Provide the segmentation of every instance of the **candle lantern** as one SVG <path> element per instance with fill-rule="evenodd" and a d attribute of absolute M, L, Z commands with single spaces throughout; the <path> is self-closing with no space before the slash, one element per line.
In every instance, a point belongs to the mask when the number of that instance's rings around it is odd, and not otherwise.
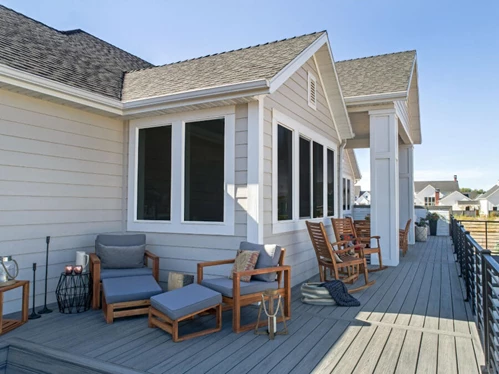
<path fill-rule="evenodd" d="M 284 314 L 284 309 L 282 305 L 282 298 L 275 289 L 266 289 L 262 295 L 262 299 L 259 310 L 258 314 L 257 323 L 255 329 L 255 334 L 261 335 L 262 334 L 268 334 L 270 339 L 273 340 L 276 335 L 284 335 L 288 334 L 286 322 Z M 262 311 L 264 311 L 267 317 L 267 331 L 260 331 L 258 330 L 260 323 L 260 318 L 262 314 Z M 277 316 L 279 312 L 279 308 L 281 311 L 281 316 L 283 325 L 283 329 L 277 332 Z M 268 301 L 268 309 L 265 303 L 266 298 Z M 275 300 L 277 300 L 277 304 L 274 308 Z"/>
<path fill-rule="evenodd" d="M 74 266 L 73 270 L 75 274 L 81 274 L 83 269 L 84 268 L 80 265 L 76 265 L 78 266 Z"/>
<path fill-rule="evenodd" d="M 73 270 L 73 266 L 71 265 L 66 265 L 65 268 L 65 274 L 70 275 L 68 274 L 72 274 Z"/>

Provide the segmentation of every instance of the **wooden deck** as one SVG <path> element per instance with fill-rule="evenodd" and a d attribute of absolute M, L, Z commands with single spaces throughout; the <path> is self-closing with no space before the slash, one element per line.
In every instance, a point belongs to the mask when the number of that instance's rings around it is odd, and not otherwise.
<path fill-rule="evenodd" d="M 292 319 L 289 323 L 290 334 L 270 341 L 264 336 L 257 336 L 252 333 L 234 334 L 231 330 L 231 312 L 224 313 L 223 330 L 218 333 L 180 343 L 173 343 L 168 335 L 158 329 L 147 329 L 147 320 L 143 317 L 118 320 L 112 325 L 106 325 L 101 311 L 91 311 L 76 315 L 65 315 L 55 312 L 33 321 L 2 337 L 0 341 L 13 337 L 18 337 L 49 347 L 151 373 L 307 373 L 311 372 L 320 373 L 479 373 L 483 360 L 483 354 L 468 303 L 463 302 L 463 289 L 457 272 L 449 237 L 431 237 L 428 242 L 411 246 L 398 267 L 371 274 L 376 281 L 375 286 L 354 295 L 361 301 L 361 306 L 355 308 L 311 306 L 300 303 L 298 288 L 293 289 Z M 193 329 L 202 324 L 213 322 L 208 316 L 185 325 L 184 329 Z M 256 319 L 256 308 L 250 307 L 243 313 L 246 319 Z"/>

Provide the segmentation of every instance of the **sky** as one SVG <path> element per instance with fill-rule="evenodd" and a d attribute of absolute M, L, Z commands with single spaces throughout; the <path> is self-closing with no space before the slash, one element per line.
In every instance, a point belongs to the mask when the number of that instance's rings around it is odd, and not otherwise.
<path fill-rule="evenodd" d="M 457 174 L 461 187 L 488 189 L 499 181 L 499 122 L 497 112 L 499 105 L 499 1 L 383 0 L 329 0 L 325 1 L 267 0 L 196 1 L 144 0 L 140 1 L 120 0 L 0 0 L 2 4 L 59 30 L 82 29 L 154 64 L 164 64 L 323 30 L 327 30 L 335 61 L 414 49 L 417 51 L 423 144 L 415 146 L 415 180 L 450 180 Z M 359 150 L 357 156 L 363 177 L 361 183 L 363 189 L 369 189 L 369 150 Z"/>

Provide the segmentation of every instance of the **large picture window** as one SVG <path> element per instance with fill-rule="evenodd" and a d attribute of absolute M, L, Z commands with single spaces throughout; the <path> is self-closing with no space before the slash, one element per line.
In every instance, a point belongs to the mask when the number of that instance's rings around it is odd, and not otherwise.
<path fill-rule="evenodd" d="M 184 198 L 184 221 L 193 221 L 223 222 L 224 218 L 224 119 L 185 123 L 185 169 Z"/>
<path fill-rule="evenodd" d="M 343 211 L 347 211 L 351 209 L 351 180 L 346 178 L 343 178 Z"/>
<path fill-rule="evenodd" d="M 292 166 L 292 131 L 282 126 L 278 126 L 278 164 L 277 168 L 278 176 L 278 220 L 288 220 L 292 219 L 293 205 L 293 185 L 292 181 L 293 177 Z"/>
<path fill-rule="evenodd" d="M 155 220 L 170 221 L 171 215 L 171 126 L 164 126 L 152 128 L 140 129 L 138 135 L 137 186 L 137 219 L 142 220 Z"/>
<path fill-rule="evenodd" d="M 313 217 L 315 218 L 324 216 L 324 163 L 323 146 L 319 144 L 314 142 L 313 145 L 313 192 Z"/>

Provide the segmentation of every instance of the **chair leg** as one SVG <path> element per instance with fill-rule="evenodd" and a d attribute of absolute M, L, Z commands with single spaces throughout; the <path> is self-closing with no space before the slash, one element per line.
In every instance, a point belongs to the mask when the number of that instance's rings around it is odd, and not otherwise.
<path fill-rule="evenodd" d="M 94 309 L 95 310 L 100 308 L 100 300 L 101 296 L 100 287 L 100 282 L 94 282 L 92 286 L 93 286 L 92 293 L 92 309 Z"/>
<path fill-rule="evenodd" d="M 233 331 L 238 334 L 241 330 L 241 323 L 240 319 L 241 315 L 241 309 L 240 302 L 238 298 L 234 298 L 233 302 L 233 306 L 232 310 L 233 314 Z"/>

